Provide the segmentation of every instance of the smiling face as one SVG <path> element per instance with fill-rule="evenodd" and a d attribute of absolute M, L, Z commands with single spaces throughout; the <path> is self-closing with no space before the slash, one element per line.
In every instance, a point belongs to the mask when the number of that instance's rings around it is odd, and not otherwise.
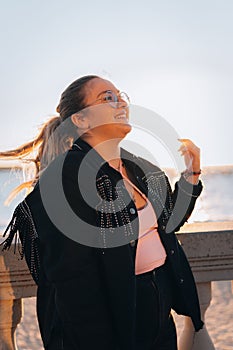
<path fill-rule="evenodd" d="M 72 116 L 73 123 L 77 125 L 80 133 L 84 139 L 100 141 L 115 139 L 122 139 L 131 131 L 131 126 L 129 123 L 129 110 L 127 100 L 127 96 L 123 95 L 119 91 L 110 81 L 99 78 L 94 78 L 85 85 L 85 106 L 87 107 L 80 112 Z"/>

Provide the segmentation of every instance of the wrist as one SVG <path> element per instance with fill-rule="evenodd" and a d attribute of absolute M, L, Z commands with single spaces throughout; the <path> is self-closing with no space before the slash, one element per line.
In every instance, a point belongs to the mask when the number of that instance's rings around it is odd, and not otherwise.
<path fill-rule="evenodd" d="M 185 169 L 185 171 L 190 172 L 199 173 L 200 176 L 201 168 L 200 161 L 196 161 L 198 162 L 194 162 Z"/>
<path fill-rule="evenodd" d="M 199 175 L 201 174 L 201 170 L 200 169 L 196 171 L 190 171 L 187 169 L 180 174 L 183 176 L 186 181 L 190 182 L 190 183 L 195 185 L 198 184 L 199 180 Z"/>
<path fill-rule="evenodd" d="M 191 170 L 187 169 L 182 172 L 181 174 L 186 177 L 193 176 L 199 176 L 201 174 L 201 170 L 200 168 L 197 170 L 193 170 L 193 169 Z"/>

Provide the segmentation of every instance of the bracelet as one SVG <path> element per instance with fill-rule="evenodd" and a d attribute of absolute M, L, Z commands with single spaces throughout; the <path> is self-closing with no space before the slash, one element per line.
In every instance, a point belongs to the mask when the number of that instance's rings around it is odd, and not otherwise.
<path fill-rule="evenodd" d="M 192 171 L 194 172 L 190 172 L 187 170 L 184 171 L 180 174 L 182 175 L 186 178 L 190 177 L 191 176 L 197 176 L 201 174 L 201 170 L 197 171 L 199 172 Z"/>

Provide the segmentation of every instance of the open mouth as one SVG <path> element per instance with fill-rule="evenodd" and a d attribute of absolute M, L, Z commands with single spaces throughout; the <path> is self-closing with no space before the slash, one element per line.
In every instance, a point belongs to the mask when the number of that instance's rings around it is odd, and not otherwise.
<path fill-rule="evenodd" d="M 129 121 L 128 120 L 126 112 L 122 111 L 124 112 L 121 112 L 114 116 L 114 119 L 119 120 Z"/>

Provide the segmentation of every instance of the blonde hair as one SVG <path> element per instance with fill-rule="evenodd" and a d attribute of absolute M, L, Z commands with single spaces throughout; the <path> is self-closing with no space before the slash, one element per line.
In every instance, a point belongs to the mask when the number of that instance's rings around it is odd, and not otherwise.
<path fill-rule="evenodd" d="M 8 204 L 21 190 L 26 189 L 30 192 L 39 178 L 41 174 L 51 162 L 54 159 L 59 155 L 65 153 L 72 145 L 74 139 L 78 137 L 77 128 L 71 121 L 71 115 L 81 110 L 85 107 L 85 85 L 90 80 L 99 77 L 94 75 L 89 75 L 80 78 L 70 84 L 62 94 L 57 110 L 60 115 L 51 117 L 48 121 L 43 124 L 41 130 L 34 140 L 24 144 L 15 149 L 3 152 L 0 152 L 0 159 L 18 160 L 29 163 L 34 163 L 35 169 L 32 179 L 23 183 L 13 190 L 7 200 Z"/>
<path fill-rule="evenodd" d="M 61 123 L 61 116 L 54 116 L 44 123 L 39 133 L 34 140 L 24 144 L 15 149 L 8 151 L 0 152 L 0 159 L 19 160 L 23 163 L 34 163 L 35 167 L 30 173 L 33 177 L 32 179 L 23 183 L 13 190 L 7 200 L 5 204 L 9 204 L 18 193 L 23 189 L 27 189 L 27 193 L 33 189 L 35 183 L 36 183 L 44 169 L 48 166 L 50 162 L 60 154 L 64 153 L 70 148 L 72 144 L 74 139 L 74 135 L 67 135 L 55 132 L 55 131 Z"/>

